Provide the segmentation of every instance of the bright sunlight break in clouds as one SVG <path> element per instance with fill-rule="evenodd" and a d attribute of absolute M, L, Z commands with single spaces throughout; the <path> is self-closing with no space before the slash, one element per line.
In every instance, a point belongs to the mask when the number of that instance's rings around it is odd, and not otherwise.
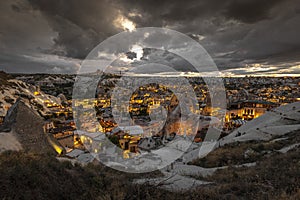
<path fill-rule="evenodd" d="M 134 29 L 135 31 L 136 26 L 134 22 L 131 21 L 127 18 L 121 15 L 117 15 L 119 16 L 114 20 L 114 24 L 117 28 L 121 28 L 122 29 L 125 31 L 126 30 L 132 32 Z"/>

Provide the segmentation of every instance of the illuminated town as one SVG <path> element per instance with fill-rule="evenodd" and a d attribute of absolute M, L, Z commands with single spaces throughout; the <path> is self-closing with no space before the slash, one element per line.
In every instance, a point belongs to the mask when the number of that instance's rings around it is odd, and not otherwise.
<path fill-rule="evenodd" d="M 184 200 L 231 199 L 300 200 L 300 0 L 188 0 L 137 0 L 133 1 L 121 0 L 0 0 L 0 200 L 27 199 L 50 200 L 100 200 Z"/>
<path fill-rule="evenodd" d="M 178 120 L 170 120 L 169 126 L 162 131 L 163 124 L 158 121 L 155 121 L 154 110 L 159 108 L 160 114 L 164 109 L 167 113 L 178 106 L 178 100 L 174 94 L 164 86 L 156 84 L 151 84 L 141 87 L 132 94 L 127 111 L 130 115 L 131 120 L 128 126 L 121 127 L 116 121 L 116 117 L 121 123 L 125 118 L 122 116 L 113 116 L 111 104 L 111 93 L 115 84 L 118 80 L 118 76 L 107 76 L 104 82 L 98 84 L 96 99 L 91 99 L 76 100 L 74 106 L 85 108 L 93 107 L 96 111 L 98 121 L 83 120 L 79 125 L 92 132 L 104 133 L 109 140 L 124 151 L 124 158 L 130 158 L 129 154 L 138 154 L 142 151 L 147 151 L 156 149 L 175 138 L 186 134 L 189 135 L 188 130 L 184 128 L 179 129 Z M 222 122 L 222 127 L 216 127 L 222 132 L 221 137 L 228 135 L 237 128 L 246 123 L 281 105 L 299 101 L 299 86 L 300 82 L 299 78 L 287 77 L 280 78 L 264 77 L 246 77 L 244 78 L 224 78 L 227 98 L 227 109 L 226 114 Z M 74 77 L 58 77 L 54 78 L 50 76 L 36 83 L 37 86 L 26 89 L 23 91 L 33 95 L 29 102 L 46 121 L 44 128 L 45 132 L 49 133 L 59 142 L 60 146 L 57 150 L 58 154 L 70 155 L 74 149 L 84 151 L 88 145 L 94 141 L 87 135 L 83 135 L 78 131 L 73 119 L 72 100 L 65 97 L 71 95 L 72 91 L 67 90 L 60 94 L 56 93 L 54 88 L 65 85 L 71 85 L 74 81 Z M 204 81 L 200 78 L 192 77 L 188 79 L 195 91 L 198 100 L 197 104 L 197 109 L 192 110 L 194 113 L 205 117 L 206 122 L 198 128 L 196 135 L 192 135 L 195 143 L 201 143 L 205 137 L 208 127 L 220 123 L 212 114 L 214 109 L 211 105 L 209 93 Z M 32 80 L 32 76 L 19 75 L 15 78 L 19 81 L 24 81 L 28 85 Z M 8 102 L 14 103 L 13 99 L 9 100 L 8 96 L 4 96 L 5 104 L 1 105 L 8 111 L 10 107 Z M 4 121 L 5 115 L 0 116 L 0 123 Z M 101 151 L 101 148 L 96 148 L 92 151 Z M 58 97 L 52 97 L 55 93 Z M 165 139 L 161 135 L 167 135 Z M 152 127 L 147 129 L 142 127 Z"/>

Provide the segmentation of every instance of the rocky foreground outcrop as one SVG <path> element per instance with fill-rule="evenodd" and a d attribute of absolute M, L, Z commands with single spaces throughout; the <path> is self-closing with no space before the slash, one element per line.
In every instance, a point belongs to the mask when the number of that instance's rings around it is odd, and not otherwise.
<path fill-rule="evenodd" d="M 55 153 L 55 150 L 52 144 L 59 145 L 53 137 L 44 132 L 43 125 L 44 125 L 44 121 L 35 111 L 30 109 L 23 101 L 19 100 L 9 109 L 5 118 L 4 123 L 0 128 L 0 132 L 6 132 L 14 135 L 20 143 L 25 151 L 33 151 L 41 153 L 47 153 L 45 152 Z"/>

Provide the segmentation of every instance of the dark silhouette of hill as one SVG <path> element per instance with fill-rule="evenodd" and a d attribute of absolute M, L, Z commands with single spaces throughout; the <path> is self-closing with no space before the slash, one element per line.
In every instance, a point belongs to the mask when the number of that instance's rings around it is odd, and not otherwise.
<path fill-rule="evenodd" d="M 0 71 L 0 86 L 10 85 L 11 84 L 7 81 L 10 79 L 12 79 L 12 76 L 2 71 Z"/>
<path fill-rule="evenodd" d="M 190 200 L 195 199 L 199 200 L 204 199 L 271 199 L 278 200 L 299 199 L 300 195 L 299 184 L 299 149 L 296 149 L 286 154 L 279 154 L 264 160 L 261 164 L 253 168 L 231 168 L 225 169 L 208 178 L 213 184 L 192 189 L 188 191 L 168 191 L 156 186 L 145 184 L 134 184 L 133 180 L 139 177 L 147 178 L 152 177 L 157 177 L 158 174 L 129 174 L 113 170 L 103 166 L 90 164 L 84 167 L 77 165 L 73 166 L 70 162 L 60 162 L 52 156 L 48 154 L 44 155 L 31 153 L 6 151 L 0 155 L 0 199 L 92 199 L 108 199 L 127 199 L 131 200 L 138 199 L 171 199 Z"/>

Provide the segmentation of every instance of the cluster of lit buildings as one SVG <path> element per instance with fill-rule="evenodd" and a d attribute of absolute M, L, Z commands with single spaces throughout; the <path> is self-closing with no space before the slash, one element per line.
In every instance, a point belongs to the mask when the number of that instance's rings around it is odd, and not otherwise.
<path fill-rule="evenodd" d="M 224 78 L 224 84 L 226 89 L 227 101 L 227 110 L 223 122 L 226 130 L 231 131 L 250 120 L 258 117 L 275 107 L 300 100 L 299 79 L 295 78 L 262 78 L 247 77 L 245 78 Z M 146 139 L 142 137 L 143 132 L 136 133 L 133 122 L 129 123 L 132 129 L 118 129 L 118 122 L 122 122 L 123 116 L 113 115 L 112 110 L 111 93 L 117 80 L 111 80 L 107 79 L 104 85 L 100 85 L 97 89 L 97 98 L 89 100 L 85 99 L 75 101 L 75 107 L 78 106 L 82 109 L 95 109 L 98 121 L 90 120 L 91 116 L 80 116 L 81 121 L 80 126 L 91 132 L 102 132 L 115 144 L 125 151 L 133 153 L 138 151 L 143 146 L 152 148 L 160 144 L 159 139 L 155 139 L 155 135 Z M 167 109 L 178 105 L 178 99 L 164 86 L 156 84 L 148 84 L 150 85 L 142 86 L 129 97 L 129 106 L 125 108 L 125 112 L 130 113 L 131 120 L 139 120 L 139 125 L 147 124 L 151 119 L 148 118 L 151 113 L 151 108 L 165 107 Z M 69 127 L 69 129 L 57 129 L 57 124 L 51 130 L 56 138 L 60 141 L 62 145 L 71 148 L 82 148 L 83 144 L 90 139 L 83 136 L 76 135 L 74 124 L 67 123 L 63 126 Z M 210 104 L 209 93 L 207 87 L 203 81 L 192 80 L 191 82 L 198 100 L 197 104 L 198 109 L 193 111 L 201 115 L 208 116 L 212 115 L 213 109 Z M 46 102 L 47 107 L 57 107 Z M 89 115 L 87 111 L 84 115 Z M 62 110 L 57 112 L 63 112 Z"/>

